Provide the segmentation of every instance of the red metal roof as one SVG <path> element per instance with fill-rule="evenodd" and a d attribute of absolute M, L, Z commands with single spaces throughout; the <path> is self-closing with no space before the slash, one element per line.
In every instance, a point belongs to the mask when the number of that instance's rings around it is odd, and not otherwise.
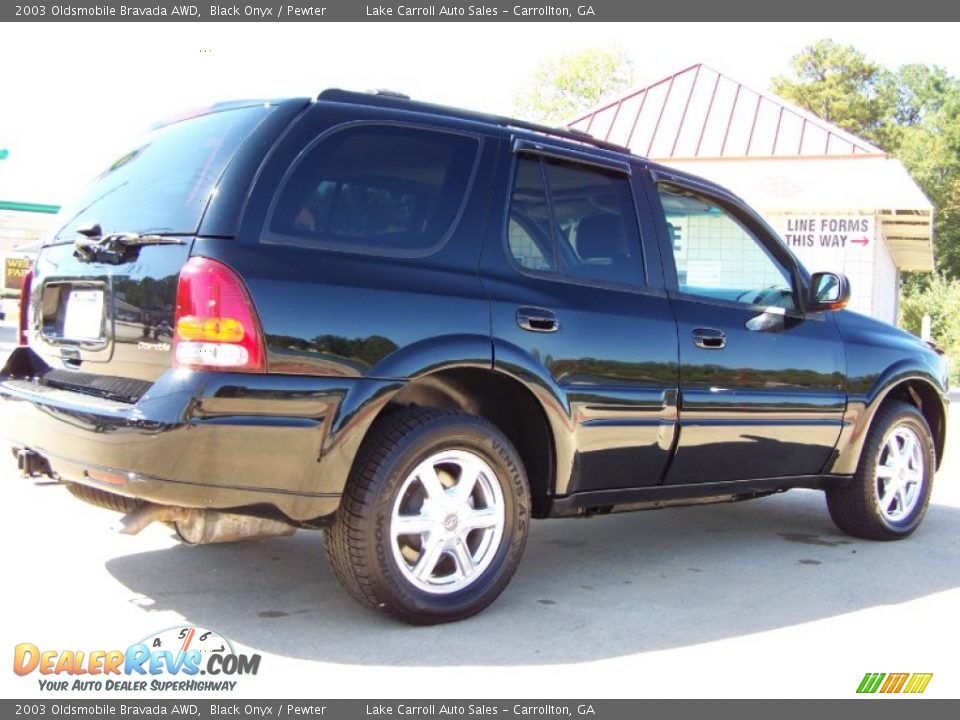
<path fill-rule="evenodd" d="M 858 155 L 885 155 L 881 149 L 773 94 L 754 90 L 703 64 L 697 64 L 599 107 L 569 123 L 569 127 L 588 132 L 596 137 L 628 147 L 635 153 L 652 158 L 799 157 Z"/>

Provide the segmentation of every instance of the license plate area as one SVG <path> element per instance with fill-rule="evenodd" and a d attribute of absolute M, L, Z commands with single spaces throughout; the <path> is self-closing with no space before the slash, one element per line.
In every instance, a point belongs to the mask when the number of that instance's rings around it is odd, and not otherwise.
<path fill-rule="evenodd" d="M 105 284 L 101 282 L 52 282 L 45 285 L 41 305 L 42 312 L 41 331 L 44 341 L 56 345 L 71 345 L 95 352 L 104 349 L 108 345 L 107 331 L 109 326 L 107 293 Z"/>
<path fill-rule="evenodd" d="M 105 337 L 103 330 L 104 322 L 104 294 L 102 290 L 92 289 L 73 289 L 67 294 L 63 328 L 63 339 L 81 342 L 101 342 Z"/>

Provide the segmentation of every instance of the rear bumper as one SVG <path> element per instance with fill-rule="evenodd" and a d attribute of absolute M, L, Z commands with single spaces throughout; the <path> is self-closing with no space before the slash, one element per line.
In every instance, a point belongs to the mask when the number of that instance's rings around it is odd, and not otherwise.
<path fill-rule="evenodd" d="M 130 404 L 46 386 L 31 379 L 40 360 L 27 347 L 15 350 L 0 376 L 0 435 L 17 447 L 31 449 L 46 458 L 55 476 L 123 495 L 169 505 L 221 509 L 271 505 L 292 520 L 303 521 L 328 515 L 336 511 L 345 478 L 344 464 L 349 462 L 333 445 L 330 428 L 346 396 L 368 380 L 354 379 L 219 373 L 172 370 L 161 376 L 138 402 Z"/>

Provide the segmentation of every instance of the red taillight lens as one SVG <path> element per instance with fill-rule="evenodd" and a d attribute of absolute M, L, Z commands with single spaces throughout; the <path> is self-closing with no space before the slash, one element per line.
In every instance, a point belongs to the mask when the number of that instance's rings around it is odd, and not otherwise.
<path fill-rule="evenodd" d="M 24 347 L 28 345 L 29 337 L 29 312 L 33 272 L 31 268 L 24 277 L 21 286 L 20 297 L 18 335 L 18 345 Z"/>
<path fill-rule="evenodd" d="M 218 261 L 202 257 L 192 257 L 182 269 L 179 278 L 175 319 L 174 350 L 174 366 L 196 369 L 221 369 L 239 372 L 265 372 L 262 332 L 250 298 L 241 280 L 233 270 Z"/>

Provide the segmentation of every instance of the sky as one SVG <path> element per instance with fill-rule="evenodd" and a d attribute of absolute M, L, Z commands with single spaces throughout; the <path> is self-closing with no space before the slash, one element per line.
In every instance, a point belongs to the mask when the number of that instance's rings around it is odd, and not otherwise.
<path fill-rule="evenodd" d="M 349 23 L 341 24 L 197 23 L 47 23 L 7 26 L 0 50 L 0 147 L 9 149 L 9 159 L 0 162 L 0 199 L 63 204 L 153 122 L 184 109 L 231 98 L 313 96 L 326 87 L 366 90 L 386 87 L 419 99 L 509 115 L 515 95 L 540 63 L 583 48 L 619 46 L 634 60 L 638 87 L 701 61 L 754 88 L 767 90 L 771 77 L 787 72 L 791 55 L 824 36 L 853 45 L 888 68 L 911 62 L 937 64 L 960 76 L 959 24 L 703 23 Z"/>

